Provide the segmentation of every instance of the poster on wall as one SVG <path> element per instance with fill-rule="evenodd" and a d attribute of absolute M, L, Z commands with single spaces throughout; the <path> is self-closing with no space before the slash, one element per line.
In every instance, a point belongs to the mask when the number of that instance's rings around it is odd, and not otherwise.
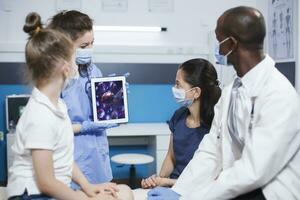
<path fill-rule="evenodd" d="M 269 35 L 268 46 L 269 46 L 268 50 L 269 54 L 273 57 L 276 62 L 282 62 L 295 61 L 294 40 L 294 29 L 293 24 L 294 18 L 293 13 L 294 15 L 294 0 L 269 0 L 269 9 L 268 13 L 269 13 L 268 25 Z"/>
<path fill-rule="evenodd" d="M 56 11 L 59 12 L 65 10 L 76 10 L 80 11 L 81 9 L 81 2 L 82 4 L 81 0 L 56 0 Z"/>
<path fill-rule="evenodd" d="M 150 13 L 169 13 L 174 11 L 174 0 L 148 0 L 149 7 L 148 10 Z"/>
<path fill-rule="evenodd" d="M 102 11 L 105 12 L 118 13 L 127 12 L 128 10 L 128 0 L 102 0 Z"/>

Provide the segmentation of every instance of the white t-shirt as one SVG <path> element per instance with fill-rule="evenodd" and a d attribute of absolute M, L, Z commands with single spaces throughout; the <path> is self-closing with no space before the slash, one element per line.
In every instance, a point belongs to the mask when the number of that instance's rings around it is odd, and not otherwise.
<path fill-rule="evenodd" d="M 14 160 L 9 172 L 8 186 L 7 187 L 8 197 L 15 196 L 23 194 L 26 189 L 29 195 L 40 194 L 35 178 L 31 153 L 31 149 L 45 149 L 53 151 L 53 158 L 54 172 L 56 179 L 70 186 L 73 166 L 73 134 L 71 122 L 68 116 L 66 105 L 60 98 L 57 109 L 50 101 L 47 96 L 42 93 L 35 87 L 32 92 L 32 95 L 16 127 L 16 139 L 12 147 L 12 150 L 14 154 Z"/>

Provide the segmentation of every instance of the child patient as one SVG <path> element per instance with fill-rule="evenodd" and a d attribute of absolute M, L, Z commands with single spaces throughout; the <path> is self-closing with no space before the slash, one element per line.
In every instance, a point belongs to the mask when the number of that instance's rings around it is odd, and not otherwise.
<path fill-rule="evenodd" d="M 73 151 L 74 147 L 72 124 L 68 115 L 67 108 L 64 102 L 60 99 L 60 95 L 63 89 L 69 86 L 77 76 L 78 70 L 76 65 L 74 56 L 75 50 L 72 42 L 70 38 L 64 34 L 51 29 L 43 29 L 40 17 L 35 13 L 30 13 L 26 18 L 26 23 L 23 30 L 30 35 L 26 45 L 25 54 L 28 70 L 32 80 L 33 88 L 31 96 L 27 105 L 16 127 L 16 140 L 12 147 L 14 155 L 14 160 L 9 172 L 9 177 L 7 189 L 9 200 L 32 199 L 46 200 L 50 199 L 79 200 L 103 200 L 132 199 L 131 190 L 127 187 L 123 186 L 117 187 L 115 183 L 97 184 L 91 184 L 82 173 L 74 161 Z M 70 188 L 71 181 L 77 182 L 81 189 L 75 191 Z"/>
<path fill-rule="evenodd" d="M 154 175 L 142 180 L 141 184 L 142 188 L 152 188 L 158 186 L 172 187 L 181 173 L 192 158 L 204 135 L 208 133 L 214 116 L 214 106 L 217 102 L 221 94 L 221 90 L 218 83 L 216 70 L 212 64 L 206 60 L 202 59 L 194 59 L 184 62 L 177 71 L 175 85 L 172 89 L 174 97 L 181 107 L 174 113 L 169 123 L 169 127 L 172 133 L 170 139 L 168 151 L 161 168 L 159 175 Z"/>

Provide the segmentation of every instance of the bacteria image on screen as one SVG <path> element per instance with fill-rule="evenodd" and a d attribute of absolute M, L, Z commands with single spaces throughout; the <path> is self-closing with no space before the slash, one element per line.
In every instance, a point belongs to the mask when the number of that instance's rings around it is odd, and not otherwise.
<path fill-rule="evenodd" d="M 95 83 L 96 105 L 97 113 L 97 117 L 99 121 L 103 120 L 120 119 L 125 118 L 124 98 L 123 93 L 122 81 L 108 81 L 106 82 L 97 82 Z"/>

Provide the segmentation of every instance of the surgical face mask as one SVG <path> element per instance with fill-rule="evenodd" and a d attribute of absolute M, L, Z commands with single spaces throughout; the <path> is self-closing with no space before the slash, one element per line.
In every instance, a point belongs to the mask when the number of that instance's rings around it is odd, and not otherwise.
<path fill-rule="evenodd" d="M 74 62 L 71 67 L 72 69 L 71 74 L 70 72 L 70 76 L 66 77 L 65 82 L 64 80 L 63 90 L 65 90 L 69 88 L 77 81 L 79 77 L 78 68 L 75 64 Z"/>
<path fill-rule="evenodd" d="M 93 50 L 92 48 L 88 48 L 84 49 L 79 48 L 77 49 L 76 50 L 76 64 L 81 65 L 90 64 L 92 62 Z"/>
<path fill-rule="evenodd" d="M 185 91 L 184 89 L 180 89 L 175 87 L 172 87 L 172 89 L 173 95 L 177 103 L 181 105 L 182 106 L 187 107 L 191 106 L 194 100 L 195 99 L 186 99 L 186 92 L 190 91 L 192 89 Z"/>
<path fill-rule="evenodd" d="M 217 61 L 217 64 L 219 64 L 223 65 L 228 66 L 228 55 L 232 53 L 232 50 L 229 51 L 226 55 L 222 55 L 219 53 L 220 49 L 220 45 L 224 43 L 225 42 L 231 38 L 228 37 L 226 38 L 222 41 L 220 43 L 216 44 L 215 52 L 215 56 Z"/>

